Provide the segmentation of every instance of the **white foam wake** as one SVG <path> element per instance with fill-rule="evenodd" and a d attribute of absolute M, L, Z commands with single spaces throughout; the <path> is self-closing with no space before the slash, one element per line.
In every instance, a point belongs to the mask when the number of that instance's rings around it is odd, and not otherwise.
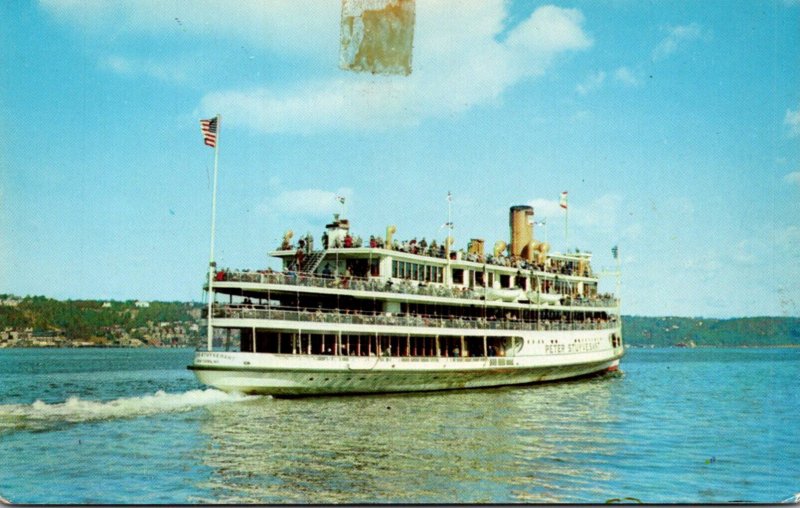
<path fill-rule="evenodd" d="M 161 390 L 154 394 L 135 397 L 127 397 L 106 401 L 84 400 L 74 396 L 61 403 L 48 403 L 38 400 L 31 404 L 14 404 L 0 405 L 0 420 L 7 422 L 13 421 L 19 422 L 52 421 L 75 422 L 154 415 L 159 413 L 187 411 L 199 407 L 228 402 L 234 402 L 252 399 L 256 397 L 210 389 L 201 390 L 197 389 L 181 393 L 167 393 Z"/>

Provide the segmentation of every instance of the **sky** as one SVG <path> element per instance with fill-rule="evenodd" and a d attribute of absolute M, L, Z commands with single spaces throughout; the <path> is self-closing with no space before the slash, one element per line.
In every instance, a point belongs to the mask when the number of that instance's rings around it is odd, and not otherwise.
<path fill-rule="evenodd" d="M 209 257 L 214 150 L 203 144 L 198 120 L 221 114 L 215 250 L 218 266 L 255 269 L 280 266 L 269 255 L 287 230 L 319 237 L 334 213 L 343 211 L 335 196 L 346 196 L 345 211 L 355 235 L 384 235 L 387 225 L 397 225 L 396 239 L 444 239 L 451 191 L 455 246 L 464 249 L 469 239 L 509 240 L 509 206 L 529 204 L 535 208 L 535 238 L 550 242 L 552 251 L 591 250 L 595 271 L 615 270 L 611 249 L 620 246 L 622 313 L 655 316 L 800 316 L 800 1 L 628 1 L 416 1 L 412 70 L 408 76 L 353 72 L 339 68 L 342 4 L 336 1 L 43 0 L 0 3 L 0 250 L 0 293 L 70 299 L 200 300 Z M 568 231 L 558 202 L 561 191 L 569 191 Z M 600 290 L 614 290 L 615 277 L 603 276 Z"/>

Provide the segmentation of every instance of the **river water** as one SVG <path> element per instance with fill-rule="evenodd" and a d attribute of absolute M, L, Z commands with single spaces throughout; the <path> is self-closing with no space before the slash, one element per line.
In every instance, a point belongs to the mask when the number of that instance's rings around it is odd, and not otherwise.
<path fill-rule="evenodd" d="M 611 499 L 633 498 L 648 503 L 719 503 L 745 501 L 774 503 L 800 492 L 800 445 L 799 349 L 632 349 L 621 362 L 622 372 L 584 380 L 520 387 L 420 394 L 313 398 L 288 400 L 230 395 L 201 386 L 186 368 L 194 351 L 184 349 L 0 349 L 0 496 L 16 503 L 95 504 L 158 503 L 603 503 Z"/>

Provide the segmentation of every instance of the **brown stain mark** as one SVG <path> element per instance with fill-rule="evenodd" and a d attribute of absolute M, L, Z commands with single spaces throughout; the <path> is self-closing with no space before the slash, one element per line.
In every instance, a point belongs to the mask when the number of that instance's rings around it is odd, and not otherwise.
<path fill-rule="evenodd" d="M 364 0 L 342 0 L 340 64 L 341 69 L 378 74 L 396 74 L 409 75 L 412 70 L 413 37 L 414 31 L 415 9 L 414 0 L 385 0 L 384 8 L 373 8 L 380 2 Z"/>

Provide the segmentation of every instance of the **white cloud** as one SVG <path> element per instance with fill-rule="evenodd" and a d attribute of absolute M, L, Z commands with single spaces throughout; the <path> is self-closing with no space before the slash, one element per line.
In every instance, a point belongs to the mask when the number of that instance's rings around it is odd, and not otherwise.
<path fill-rule="evenodd" d="M 688 43 L 699 39 L 705 35 L 702 28 L 698 23 L 690 23 L 692 24 L 670 27 L 668 29 L 668 34 L 653 50 L 651 56 L 654 61 L 662 60 L 668 57 L 674 53 L 682 46 Z"/>
<path fill-rule="evenodd" d="M 508 21 L 504 0 L 474 0 L 459 2 L 416 2 L 412 74 L 406 77 L 369 75 L 342 71 L 337 68 L 340 42 L 341 3 L 335 0 L 314 2 L 243 0 L 222 3 L 215 0 L 116 0 L 39 0 L 40 7 L 59 21 L 79 29 L 83 37 L 104 35 L 106 42 L 129 36 L 149 37 L 158 42 L 166 36 L 180 40 L 231 41 L 249 46 L 244 49 L 278 53 L 287 58 L 295 57 L 299 65 L 313 65 L 317 78 L 312 82 L 291 82 L 273 87 L 230 88 L 208 92 L 200 101 L 197 114 L 224 112 L 228 126 L 240 126 L 261 132 L 311 132 L 323 129 L 387 129 L 400 125 L 414 125 L 426 118 L 446 116 L 498 100 L 506 89 L 524 80 L 539 77 L 568 53 L 588 49 L 593 41 L 583 30 L 584 18 L 580 10 L 544 5 L 508 31 L 505 40 L 498 40 Z M 121 74 L 139 74 L 174 82 L 192 74 L 169 69 L 155 61 L 114 56 L 103 59 L 101 65 Z"/>
<path fill-rule="evenodd" d="M 589 75 L 583 82 L 576 86 L 576 91 L 581 95 L 586 95 L 591 92 L 600 89 L 605 81 L 606 75 L 605 71 L 599 71 Z"/>
<path fill-rule="evenodd" d="M 788 183 L 800 186 L 800 171 L 796 171 L 788 174 L 784 176 L 783 180 Z"/>
<path fill-rule="evenodd" d="M 606 194 L 590 202 L 576 206 L 573 202 L 569 202 L 569 221 L 572 225 L 596 232 L 609 233 L 616 231 L 620 206 L 622 202 L 621 196 L 614 194 Z M 561 218 L 565 212 L 560 206 L 558 199 L 550 200 L 538 198 L 526 203 L 534 208 L 534 216 L 537 221 L 547 218 L 548 223 Z M 634 227 L 626 232 L 635 235 L 640 232 Z"/>
<path fill-rule="evenodd" d="M 784 124 L 789 127 L 789 133 L 790 137 L 800 137 L 800 109 L 795 111 L 787 110 L 784 119 Z"/>
<path fill-rule="evenodd" d="M 551 220 L 563 214 L 564 212 L 560 206 L 558 200 L 549 200 L 538 198 L 528 202 L 527 205 L 533 207 L 535 220 L 540 221 L 545 218 Z"/>
<path fill-rule="evenodd" d="M 337 199 L 337 195 L 346 198 L 346 203 L 350 201 L 353 193 L 352 189 L 343 187 L 333 191 L 317 189 L 284 190 L 272 199 L 262 204 L 259 211 L 270 214 L 278 213 L 317 216 L 326 216 L 332 213 L 338 213 L 341 209 L 341 205 Z"/>
<path fill-rule="evenodd" d="M 143 60 L 133 59 L 116 55 L 103 58 L 99 64 L 103 67 L 123 76 L 147 76 L 161 81 L 180 84 L 188 82 L 188 73 L 180 66 L 173 63 L 169 64 L 155 62 L 151 60 Z"/>
<path fill-rule="evenodd" d="M 569 52 L 587 49 L 593 43 L 582 30 L 583 16 L 579 11 L 548 6 L 540 7 L 526 20 L 511 30 L 505 42 L 496 40 L 506 16 L 504 3 L 479 1 L 460 4 L 455 9 L 451 3 L 435 2 L 417 4 L 412 74 L 406 77 L 351 74 L 279 90 L 260 88 L 245 90 L 226 90 L 210 93 L 201 100 L 199 112 L 226 111 L 229 125 L 234 124 L 265 132 L 311 132 L 322 129 L 385 129 L 400 125 L 415 125 L 425 118 L 446 116 L 498 99 L 507 88 L 523 80 L 540 76 L 560 57 Z"/>
<path fill-rule="evenodd" d="M 340 3 L 334 0 L 307 2 L 284 1 L 238 0 L 234 2 L 221 2 L 214 0 L 117 0 L 112 2 L 104 0 L 38 0 L 41 7 L 62 22 L 75 26 L 85 33 L 108 33 L 114 36 L 129 33 L 158 37 L 173 34 L 183 34 L 211 39 L 236 39 L 259 48 L 279 48 L 283 53 L 302 54 L 327 52 L 338 44 L 340 15 Z"/>
<path fill-rule="evenodd" d="M 640 79 L 635 75 L 633 71 L 626 67 L 618 67 L 614 72 L 614 78 L 619 82 L 625 85 L 633 87 L 640 85 Z"/>

